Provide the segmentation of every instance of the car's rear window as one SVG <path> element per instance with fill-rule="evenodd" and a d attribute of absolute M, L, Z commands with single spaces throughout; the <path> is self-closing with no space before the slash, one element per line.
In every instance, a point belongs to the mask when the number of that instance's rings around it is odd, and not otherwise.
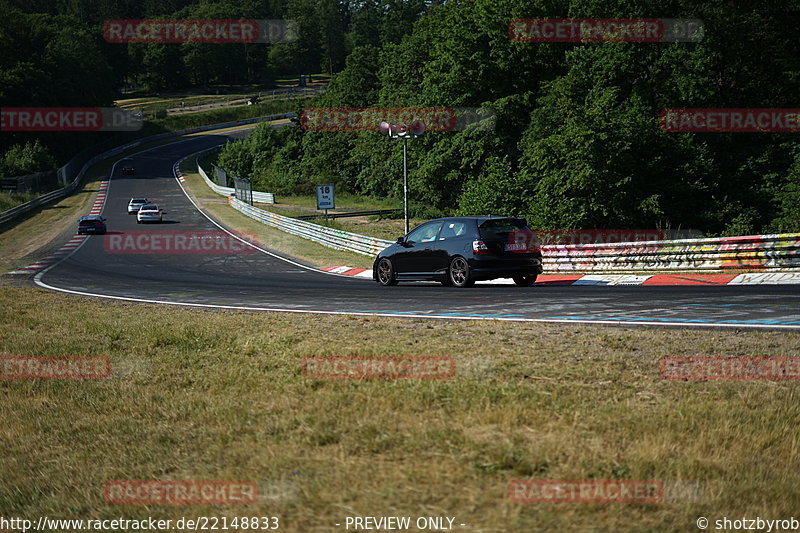
<path fill-rule="evenodd" d="M 143 205 L 140 210 L 158 210 L 158 209 L 157 205 L 149 204 L 145 205 Z"/>
<path fill-rule="evenodd" d="M 147 202 L 147 199 L 143 198 L 135 198 L 131 200 L 131 203 L 139 203 L 143 204 Z"/>
<path fill-rule="evenodd" d="M 484 222 L 479 226 L 479 230 L 481 238 L 486 240 L 499 239 L 506 239 L 512 232 L 526 231 L 530 231 L 523 219 L 491 219 Z"/>

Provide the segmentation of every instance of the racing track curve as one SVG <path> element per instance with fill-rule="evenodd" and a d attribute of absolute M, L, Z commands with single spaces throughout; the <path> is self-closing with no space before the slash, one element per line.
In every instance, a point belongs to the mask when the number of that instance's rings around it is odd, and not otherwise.
<path fill-rule="evenodd" d="M 538 284 L 530 288 L 488 284 L 460 290 L 433 283 L 416 283 L 384 288 L 369 280 L 324 273 L 262 249 L 244 255 L 107 253 L 103 236 L 90 236 L 69 256 L 36 275 L 34 282 L 48 289 L 93 296 L 181 305 L 298 312 L 351 313 L 430 318 L 488 319 L 629 325 L 695 326 L 800 330 L 800 285 L 712 286 L 571 286 Z M 185 156 L 225 142 L 228 136 L 239 137 L 242 131 L 223 135 L 207 135 L 153 148 L 130 157 L 137 170 L 137 176 L 121 176 L 117 165 L 113 167 L 104 212 L 111 235 L 137 231 L 162 232 L 178 230 L 214 231 L 220 228 L 196 208 L 173 175 L 173 164 Z M 134 196 L 146 196 L 166 209 L 164 225 L 137 225 L 134 217 L 126 214 L 127 201 Z"/>

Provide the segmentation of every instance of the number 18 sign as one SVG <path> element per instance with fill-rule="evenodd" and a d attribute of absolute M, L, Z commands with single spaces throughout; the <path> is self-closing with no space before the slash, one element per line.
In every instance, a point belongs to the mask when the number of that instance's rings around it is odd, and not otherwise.
<path fill-rule="evenodd" d="M 317 206 L 317 210 L 328 209 L 335 209 L 334 194 L 334 185 L 330 184 L 316 186 Z"/>

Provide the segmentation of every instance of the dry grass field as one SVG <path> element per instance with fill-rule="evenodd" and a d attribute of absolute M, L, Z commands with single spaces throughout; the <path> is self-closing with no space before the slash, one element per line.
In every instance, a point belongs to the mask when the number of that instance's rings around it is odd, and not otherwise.
<path fill-rule="evenodd" d="M 282 532 L 345 531 L 346 516 L 454 516 L 454 530 L 475 532 L 544 531 L 695 531 L 698 516 L 784 518 L 798 514 L 800 457 L 800 381 L 692 382 L 662 380 L 659 370 L 660 358 L 682 356 L 746 357 L 795 356 L 800 352 L 800 335 L 774 332 L 610 328 L 495 322 L 442 321 L 198 310 L 90 300 L 30 288 L 0 286 L 0 354 L 7 356 L 101 356 L 111 358 L 111 376 L 105 379 L 0 379 L 0 471 L 0 506 L 3 516 L 100 519 L 105 518 L 278 516 Z M 103 498 L 103 485 L 113 480 L 215 480 L 252 482 L 259 488 L 256 502 L 241 504 L 111 504 Z M 530 480 L 654 480 L 665 485 L 665 497 L 657 503 L 514 503 L 507 493 L 511 481 Z M 303 358 L 331 356 L 376 357 L 423 355 L 454 358 L 456 373 L 449 379 L 313 379 L 302 372 Z M 680 482 L 694 491 L 670 493 Z"/>

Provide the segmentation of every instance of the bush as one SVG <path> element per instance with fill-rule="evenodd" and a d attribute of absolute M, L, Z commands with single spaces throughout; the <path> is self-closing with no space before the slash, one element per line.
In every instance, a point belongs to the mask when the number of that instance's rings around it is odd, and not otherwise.
<path fill-rule="evenodd" d="M 7 176 L 19 176 L 56 169 L 56 162 L 47 149 L 37 139 L 32 143 L 18 144 L 11 146 L 0 161 L 0 174 Z"/>

